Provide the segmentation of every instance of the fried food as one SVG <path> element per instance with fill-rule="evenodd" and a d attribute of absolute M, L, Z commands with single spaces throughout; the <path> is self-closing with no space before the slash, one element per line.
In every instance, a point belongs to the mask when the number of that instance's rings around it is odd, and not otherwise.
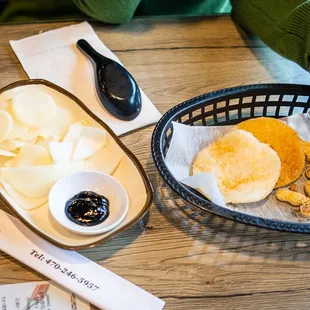
<path fill-rule="evenodd" d="M 302 147 L 305 154 L 306 160 L 308 162 L 310 162 L 310 142 L 300 139 L 300 142 Z"/>
<path fill-rule="evenodd" d="M 251 133 L 241 130 L 235 130 L 228 133 L 214 143 L 200 151 L 195 160 L 192 166 L 192 171 L 193 175 L 203 172 L 211 172 L 216 176 L 217 183 L 226 203 L 246 203 L 259 201 L 267 196 L 273 189 L 280 175 L 281 163 L 277 153 L 269 146 L 258 141 Z"/>
<path fill-rule="evenodd" d="M 286 186 L 297 180 L 300 176 L 305 165 L 305 156 L 298 134 L 289 126 L 283 122 L 274 118 L 260 117 L 261 118 L 251 119 L 241 123 L 236 127 L 239 129 L 245 130 L 252 133 L 260 142 L 268 144 L 278 155 L 281 161 L 281 171 L 279 179 L 274 187 L 277 188 Z"/>

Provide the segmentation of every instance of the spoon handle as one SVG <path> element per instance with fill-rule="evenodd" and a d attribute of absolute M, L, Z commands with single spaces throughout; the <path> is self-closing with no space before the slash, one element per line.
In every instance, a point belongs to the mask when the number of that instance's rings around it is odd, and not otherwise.
<path fill-rule="evenodd" d="M 78 49 L 90 59 L 93 65 L 95 77 L 95 85 L 100 102 L 107 111 L 114 116 L 122 120 L 129 121 L 137 117 L 141 111 L 141 95 L 140 90 L 136 82 L 129 72 L 121 65 L 117 62 L 100 54 L 95 50 L 91 46 L 86 40 L 80 39 L 77 43 Z"/>
<path fill-rule="evenodd" d="M 91 45 L 85 40 L 83 39 L 81 39 L 77 41 L 77 47 L 92 60 L 97 64 L 101 61 L 106 58 L 107 57 L 105 57 L 97 52 L 97 51 L 93 49 Z"/>

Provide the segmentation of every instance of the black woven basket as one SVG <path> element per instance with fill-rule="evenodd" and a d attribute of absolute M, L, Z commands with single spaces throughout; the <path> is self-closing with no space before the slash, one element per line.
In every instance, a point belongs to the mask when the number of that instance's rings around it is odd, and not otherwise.
<path fill-rule="evenodd" d="M 152 138 L 152 153 L 155 164 L 164 180 L 177 194 L 190 203 L 202 209 L 233 220 L 266 228 L 293 232 L 310 233 L 310 223 L 304 223 L 288 222 L 262 218 L 246 214 L 221 207 L 211 202 L 198 192 L 177 181 L 170 172 L 165 163 L 165 157 L 169 148 L 173 132 L 172 122 L 177 122 L 193 126 L 232 125 L 247 119 L 256 117 L 265 116 L 279 118 L 288 116 L 297 113 L 306 113 L 310 108 L 310 86 L 305 85 L 283 84 L 262 84 L 258 85 L 251 85 L 229 88 L 205 94 L 191 99 L 177 105 L 165 113 L 155 127 Z"/>

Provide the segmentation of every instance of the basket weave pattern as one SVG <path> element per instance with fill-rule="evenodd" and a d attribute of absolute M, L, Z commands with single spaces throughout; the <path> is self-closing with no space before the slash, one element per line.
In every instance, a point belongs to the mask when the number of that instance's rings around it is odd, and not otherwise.
<path fill-rule="evenodd" d="M 169 148 L 173 132 L 172 122 L 177 122 L 192 126 L 210 126 L 233 125 L 250 118 L 265 116 L 279 118 L 288 116 L 297 113 L 307 113 L 310 108 L 310 86 L 289 84 L 260 84 L 258 85 L 251 85 L 229 88 L 209 93 L 190 99 L 175 106 L 166 113 L 162 117 L 155 127 L 152 138 L 151 146 L 153 158 L 156 166 L 165 182 L 182 198 L 200 209 L 217 214 L 226 218 L 244 223 L 277 230 L 305 233 L 310 233 L 310 223 L 295 223 L 266 219 L 246 214 L 221 207 L 213 203 L 196 191 L 177 181 L 170 172 L 165 163 L 165 156 Z"/>

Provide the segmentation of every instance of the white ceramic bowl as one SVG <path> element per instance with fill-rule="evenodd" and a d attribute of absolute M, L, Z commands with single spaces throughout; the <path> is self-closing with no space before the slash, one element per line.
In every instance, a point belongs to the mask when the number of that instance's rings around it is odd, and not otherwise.
<path fill-rule="evenodd" d="M 95 235 L 104 233 L 118 226 L 124 219 L 128 211 L 129 201 L 128 196 L 126 191 L 120 182 L 110 175 L 95 171 L 83 171 L 64 177 L 54 184 L 49 194 L 48 203 L 50 212 L 57 222 L 67 229 L 75 233 L 85 235 Z M 68 200 L 82 191 L 92 191 L 104 196 L 110 201 L 109 208 L 110 213 L 107 219 L 103 222 L 97 225 L 91 226 L 82 226 L 75 223 L 68 219 L 65 213 L 65 205 Z"/>

